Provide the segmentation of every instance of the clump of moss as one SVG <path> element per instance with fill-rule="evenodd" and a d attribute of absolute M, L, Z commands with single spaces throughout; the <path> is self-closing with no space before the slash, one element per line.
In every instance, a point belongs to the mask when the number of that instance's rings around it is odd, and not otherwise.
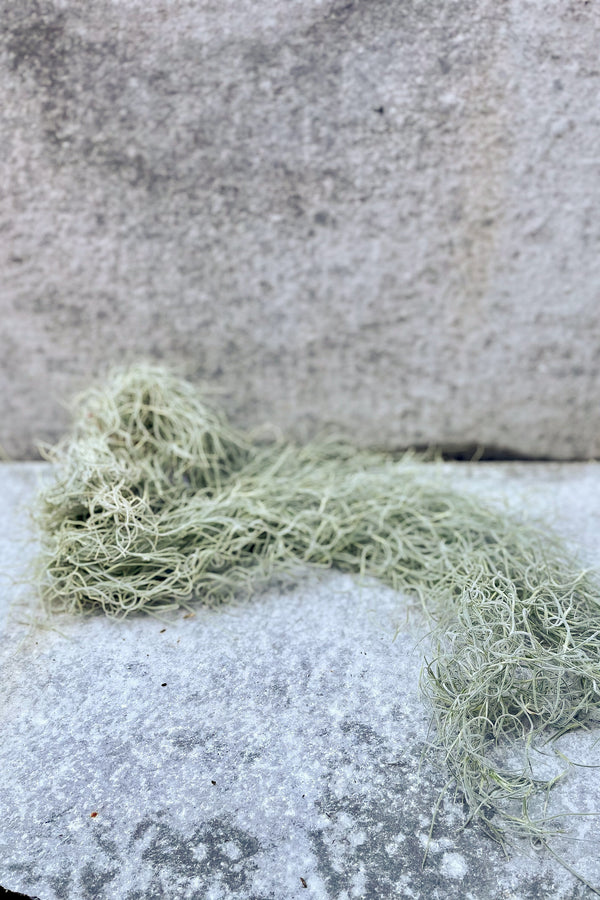
<path fill-rule="evenodd" d="M 535 779 L 525 757 L 522 768 L 510 771 L 497 762 L 496 747 L 507 738 L 526 737 L 529 742 L 545 728 L 556 734 L 582 725 L 600 706 L 600 609 L 597 578 L 580 570 L 556 539 L 508 514 L 449 487 L 441 471 L 409 455 L 398 461 L 335 442 L 258 445 L 231 428 L 222 417 L 209 409 L 195 388 L 160 367 L 138 366 L 113 373 L 103 388 L 95 387 L 77 400 L 72 434 L 47 454 L 56 466 L 56 480 L 41 492 L 36 515 L 42 546 L 37 572 L 45 605 L 52 611 L 83 612 L 98 609 L 118 618 L 136 610 L 164 610 L 178 604 L 221 602 L 268 579 L 272 574 L 308 565 L 373 576 L 395 588 L 417 594 L 435 627 L 436 657 L 425 666 L 422 685 L 434 711 L 436 741 L 474 816 L 499 840 L 510 834 L 544 837 L 548 823 L 537 801 L 549 784 Z"/>

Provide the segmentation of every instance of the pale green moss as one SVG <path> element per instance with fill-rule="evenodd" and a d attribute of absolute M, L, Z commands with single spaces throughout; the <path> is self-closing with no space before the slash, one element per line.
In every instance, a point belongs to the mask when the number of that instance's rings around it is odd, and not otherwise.
<path fill-rule="evenodd" d="M 544 728 L 560 733 L 583 724 L 600 705 L 600 610 L 596 577 L 581 571 L 558 541 L 503 511 L 485 505 L 445 484 L 443 471 L 408 455 L 399 461 L 332 442 L 296 447 L 288 444 L 254 445 L 207 408 L 195 388 L 159 367 L 141 366 L 112 373 L 105 387 L 92 389 L 77 400 L 73 434 L 47 453 L 56 466 L 56 480 L 40 494 L 37 517 L 43 548 L 37 571 L 44 601 L 49 610 L 77 612 L 99 609 L 114 617 L 137 610 L 164 610 L 178 604 L 222 602 L 279 572 L 294 571 L 302 564 L 374 576 L 395 588 L 416 593 L 435 626 L 437 650 L 423 672 L 423 687 L 434 709 L 436 741 L 474 816 L 499 840 L 509 833 L 544 836 L 549 824 L 537 800 L 549 785 L 536 781 L 525 760 L 519 771 L 505 771 L 495 761 L 495 746 L 506 737 L 533 737 Z"/>

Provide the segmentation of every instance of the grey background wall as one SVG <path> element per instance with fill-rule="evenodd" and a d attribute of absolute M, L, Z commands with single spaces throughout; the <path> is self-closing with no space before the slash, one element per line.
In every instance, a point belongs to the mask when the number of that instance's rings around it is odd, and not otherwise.
<path fill-rule="evenodd" d="M 586 458 L 600 452 L 600 5 L 592 0 L 201 0 L 0 0 L 1 205 L 0 443 L 13 455 L 31 455 L 37 439 L 54 439 L 67 421 L 61 401 L 109 363 L 148 357 L 176 362 L 189 374 L 218 388 L 226 408 L 240 425 L 270 420 L 300 439 L 329 424 L 366 446 L 481 444 L 537 456 Z"/>

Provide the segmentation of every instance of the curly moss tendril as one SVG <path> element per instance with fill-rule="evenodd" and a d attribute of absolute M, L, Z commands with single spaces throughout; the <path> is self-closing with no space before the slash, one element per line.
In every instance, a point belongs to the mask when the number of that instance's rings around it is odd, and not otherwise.
<path fill-rule="evenodd" d="M 409 455 L 398 461 L 331 441 L 298 448 L 288 444 L 256 445 L 208 408 L 196 388 L 161 368 L 145 365 L 112 372 L 105 386 L 93 388 L 76 400 L 73 433 L 46 453 L 56 469 L 56 480 L 40 492 L 36 514 L 42 548 L 36 571 L 44 603 L 52 613 L 99 610 L 118 618 L 137 610 L 165 610 L 181 604 L 222 602 L 267 580 L 275 573 L 293 572 L 302 564 L 376 577 L 396 589 L 416 593 L 435 627 L 435 657 L 423 667 L 422 685 L 434 711 L 435 740 L 474 817 L 499 841 L 509 836 L 545 837 L 550 826 L 539 800 L 551 783 L 534 778 L 526 760 L 520 769 L 510 770 L 496 763 L 497 745 L 507 738 L 533 738 L 545 729 L 555 735 L 585 724 L 600 709 L 600 610 L 597 578 L 579 569 L 558 540 L 515 517 L 450 488 L 439 470 Z"/>

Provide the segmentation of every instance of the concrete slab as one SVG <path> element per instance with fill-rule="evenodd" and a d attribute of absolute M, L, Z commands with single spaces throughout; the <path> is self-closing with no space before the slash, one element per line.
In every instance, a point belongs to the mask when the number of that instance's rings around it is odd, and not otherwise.
<path fill-rule="evenodd" d="M 0 770 L 0 885 L 46 900 L 184 898 L 215 900 L 346 900 L 353 898 L 432 898 L 581 900 L 593 894 L 549 854 L 521 844 L 509 859 L 476 827 L 465 825 L 465 809 L 449 794 L 443 799 L 425 863 L 431 816 L 447 777 L 436 761 L 422 758 L 430 716 L 419 698 L 418 677 L 428 642 L 420 615 L 410 600 L 372 582 L 364 585 L 338 573 L 307 577 L 292 588 L 274 584 L 251 599 L 215 609 L 113 622 L 100 617 L 56 619 L 53 630 L 26 623 L 34 601 L 14 581 L 33 551 L 25 513 L 38 479 L 50 473 L 43 464 L 6 464 L 0 467 L 0 546 L 4 563 L 0 597 L 0 668 L 2 759 Z M 494 465 L 448 466 L 449 477 L 482 495 L 499 494 L 552 518 L 590 563 L 600 564 L 600 468 L 596 465 Z M 579 814 L 565 822 L 570 833 L 553 841 L 554 851 L 600 888 L 599 842 L 600 760 L 597 731 L 564 736 L 559 747 L 577 763 L 551 796 L 551 810 Z"/>
<path fill-rule="evenodd" d="M 217 388 L 231 419 L 244 428 L 269 421 L 301 440 L 329 425 L 365 446 L 484 445 L 491 450 L 565 459 L 600 456 L 599 241 L 598 125 L 600 6 L 588 0 L 403 0 L 194 0 L 0 0 L 0 109 L 1 230 L 0 445 L 15 458 L 33 454 L 40 439 L 55 442 L 69 418 L 61 402 L 105 371 L 105 365 L 148 357 L 182 365 L 188 375 Z"/>

